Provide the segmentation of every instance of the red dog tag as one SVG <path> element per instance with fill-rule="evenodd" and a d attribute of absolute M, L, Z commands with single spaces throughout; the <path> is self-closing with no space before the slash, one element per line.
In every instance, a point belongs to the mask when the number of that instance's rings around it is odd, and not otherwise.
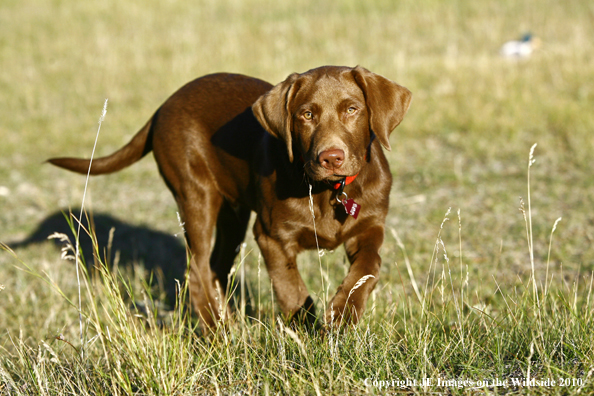
<path fill-rule="evenodd" d="M 361 206 L 358 204 L 352 199 L 343 199 L 341 202 L 345 208 L 347 214 L 353 216 L 355 220 L 356 219 L 357 219 Z"/>

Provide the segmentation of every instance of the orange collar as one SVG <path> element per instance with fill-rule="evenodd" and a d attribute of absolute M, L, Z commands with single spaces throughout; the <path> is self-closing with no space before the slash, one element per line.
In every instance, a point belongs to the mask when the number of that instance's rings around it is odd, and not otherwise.
<path fill-rule="evenodd" d="M 338 190 L 342 186 L 344 189 L 344 186 L 349 184 L 353 182 L 358 175 L 359 174 L 355 174 L 355 175 L 346 177 L 341 181 L 337 182 L 333 185 L 333 189 Z"/>

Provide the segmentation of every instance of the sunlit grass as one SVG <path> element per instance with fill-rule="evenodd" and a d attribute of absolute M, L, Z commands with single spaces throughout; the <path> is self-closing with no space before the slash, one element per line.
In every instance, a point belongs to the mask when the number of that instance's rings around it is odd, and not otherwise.
<path fill-rule="evenodd" d="M 9 1 L 2 5 L 0 48 L 0 240 L 13 247 L 53 213 L 80 205 L 84 179 L 40 163 L 56 155 L 89 156 L 95 136 L 97 115 L 107 97 L 110 104 L 98 144 L 98 155 L 108 154 L 125 143 L 171 93 L 187 81 L 207 73 L 225 71 L 245 73 L 276 83 L 291 73 L 326 64 L 362 65 L 411 89 L 414 95 L 411 110 L 391 138 L 392 152 L 388 153 L 394 178 L 380 280 L 361 325 L 346 332 L 331 331 L 322 336 L 288 328 L 277 320 L 270 283 L 252 237 L 248 236 L 236 280 L 237 299 L 228 331 L 210 339 L 199 338 L 182 300 L 162 312 L 160 275 L 144 268 L 150 258 L 142 244 L 148 230 L 181 236 L 174 202 L 161 180 L 151 157 L 122 172 L 90 180 L 88 209 L 131 226 L 138 234 L 113 235 L 130 243 L 110 256 L 106 245 L 96 246 L 95 275 L 83 282 L 83 343 L 79 339 L 76 274 L 72 262 L 60 260 L 60 251 L 50 242 L 31 243 L 0 254 L 0 394 L 116 394 L 271 393 L 336 394 L 386 391 L 364 385 L 366 380 L 414 379 L 565 378 L 583 380 L 582 394 L 592 392 L 593 361 L 592 318 L 592 274 L 594 270 L 593 166 L 594 78 L 592 7 L 588 2 L 524 1 L 308 1 L 289 2 L 241 0 L 187 2 L 151 1 L 114 2 Z M 302 255 L 298 264 L 320 312 L 348 269 L 341 249 L 318 258 L 316 252 Z M 515 61 L 498 56 L 500 44 L 531 30 L 544 44 L 530 59 Z M 526 161 L 531 145 L 538 143 L 530 176 L 530 213 L 518 210 L 528 203 Z M 150 234 L 160 256 L 166 257 L 172 241 Z M 533 393 L 576 392 L 577 387 L 532 388 Z M 472 392 L 469 388 L 450 388 L 451 393 Z M 411 391 L 446 391 L 415 386 Z"/>

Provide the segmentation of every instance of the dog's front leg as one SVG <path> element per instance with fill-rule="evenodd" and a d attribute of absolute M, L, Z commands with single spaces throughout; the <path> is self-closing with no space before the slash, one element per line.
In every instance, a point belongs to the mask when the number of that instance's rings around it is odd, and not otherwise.
<path fill-rule="evenodd" d="M 315 309 L 313 301 L 308 292 L 297 267 L 296 260 L 297 252 L 291 248 L 291 244 L 287 244 L 277 240 L 263 232 L 263 228 L 257 220 L 254 226 L 254 235 L 264 258 L 269 275 L 271 279 L 278 304 L 285 319 L 300 321 L 307 323 L 313 323 L 315 320 Z"/>
<path fill-rule="evenodd" d="M 351 266 L 346 277 L 338 288 L 336 295 L 332 299 L 325 315 L 326 324 L 340 325 L 350 323 L 358 323 L 364 311 L 369 295 L 377 284 L 381 262 L 379 251 L 384 239 L 384 226 L 375 226 L 345 242 L 345 247 Z"/>

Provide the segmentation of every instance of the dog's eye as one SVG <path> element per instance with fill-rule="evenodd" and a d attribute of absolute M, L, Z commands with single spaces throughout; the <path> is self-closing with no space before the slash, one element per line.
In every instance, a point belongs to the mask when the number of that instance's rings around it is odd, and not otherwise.
<path fill-rule="evenodd" d="M 311 120 L 313 117 L 313 113 L 311 111 L 307 111 L 303 113 L 303 117 L 307 120 Z"/>
<path fill-rule="evenodd" d="M 347 109 L 347 113 L 350 115 L 354 114 L 357 110 L 355 107 L 352 106 Z"/>

